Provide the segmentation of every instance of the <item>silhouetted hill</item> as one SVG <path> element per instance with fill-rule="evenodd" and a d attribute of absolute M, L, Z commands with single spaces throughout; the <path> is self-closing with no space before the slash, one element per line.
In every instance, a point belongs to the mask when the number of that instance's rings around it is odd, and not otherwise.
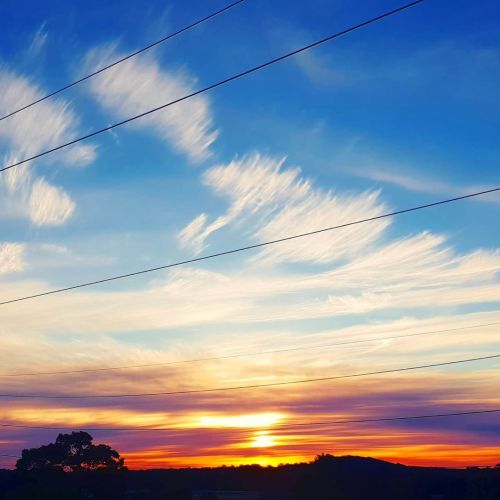
<path fill-rule="evenodd" d="M 136 500 L 305 500 L 500 500 L 500 468 L 459 470 L 455 469 L 410 467 L 369 458 L 349 456 L 341 457 L 322 455 L 312 463 L 284 465 L 279 467 L 248 466 L 192 469 L 169 469 L 136 471 L 64 473 L 59 472 L 28 474 L 22 474 L 12 471 L 0 470 L 0 500 L 104 500 L 113 499 Z"/>

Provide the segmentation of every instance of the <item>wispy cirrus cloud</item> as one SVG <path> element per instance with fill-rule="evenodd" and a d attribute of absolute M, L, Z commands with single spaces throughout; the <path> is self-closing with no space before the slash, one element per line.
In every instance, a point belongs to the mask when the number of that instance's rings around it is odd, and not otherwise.
<path fill-rule="evenodd" d="M 203 177 L 204 184 L 217 195 L 228 200 L 230 205 L 227 212 L 210 223 L 204 213 L 199 216 L 180 232 L 179 239 L 182 245 L 198 253 L 206 246 L 206 240 L 211 234 L 229 224 L 252 224 L 254 231 L 253 237 L 258 241 L 266 241 L 349 222 L 362 218 L 377 216 L 384 212 L 385 206 L 380 200 L 377 192 L 369 192 L 354 196 L 339 195 L 313 187 L 310 180 L 302 177 L 298 168 L 284 168 L 285 160 L 253 154 L 233 161 L 227 165 L 216 166 L 206 171 Z M 256 259 L 270 261 L 312 262 L 321 263 L 331 262 L 355 253 L 378 238 L 389 222 L 382 220 L 364 227 L 354 226 L 343 231 L 326 233 L 315 237 L 312 245 L 307 240 L 295 240 L 293 244 L 269 247 L 260 251 Z"/>
<path fill-rule="evenodd" d="M 53 99 L 39 103 L 31 108 L 8 118 L 0 122 L 0 141 L 8 148 L 8 152 L 19 160 L 24 157 L 34 155 L 45 149 L 49 149 L 76 137 L 78 128 L 78 119 L 66 101 L 59 99 Z M 3 69 L 0 73 L 0 84 L 2 91 L 0 98 L 0 112 L 3 116 L 19 108 L 44 96 L 45 92 L 29 79 Z M 73 159 L 78 164 L 82 164 L 82 157 L 94 158 L 95 147 L 91 145 L 81 145 L 77 147 L 78 154 L 71 155 L 68 151 L 65 158 L 66 164 L 71 164 Z M 56 160 L 59 155 L 55 155 Z"/>
<path fill-rule="evenodd" d="M 38 56 L 45 46 L 47 42 L 48 38 L 47 23 L 43 22 L 35 33 L 27 50 L 28 55 L 32 57 Z"/>
<path fill-rule="evenodd" d="M 185 71 L 163 69 L 153 57 L 151 56 L 128 60 L 91 80 L 91 91 L 99 103 L 105 108 L 121 119 L 130 117 L 179 98 L 194 91 L 196 79 Z M 139 127 L 145 126 L 153 130 L 177 150 L 185 154 L 192 162 L 199 162 L 209 157 L 211 153 L 211 146 L 217 138 L 218 132 L 214 129 L 209 100 L 204 96 L 195 96 L 189 100 L 140 119 L 134 126 Z M 113 60 L 119 59 L 120 55 L 111 46 L 91 50 L 87 57 L 87 67 L 101 67 Z"/>
<path fill-rule="evenodd" d="M 76 205 L 69 195 L 60 187 L 55 186 L 46 181 L 43 177 L 36 177 L 31 174 L 28 166 L 21 166 L 18 170 L 7 171 L 0 179 L 0 218 L 27 218 L 35 226 L 41 227 L 46 226 L 57 226 L 62 225 L 68 221 L 74 213 Z M 15 157 L 10 156 L 8 161 Z"/>
<path fill-rule="evenodd" d="M 33 185 L 30 196 L 29 203 L 30 218 L 33 224 L 37 226 L 55 226 L 63 224 L 71 217 L 75 210 L 75 204 L 67 194 L 62 189 L 49 184 L 43 178 L 39 178 Z"/>
<path fill-rule="evenodd" d="M 381 167 L 377 165 L 372 165 L 369 167 L 358 166 L 355 170 L 349 170 L 349 174 L 375 181 L 381 184 L 387 184 L 395 186 L 411 192 L 448 196 L 462 196 L 470 194 L 474 192 L 486 190 L 494 188 L 495 186 L 476 185 L 462 186 L 420 173 L 418 173 L 410 169 L 385 167 Z M 496 193 L 485 195 L 474 199 L 480 202 L 487 202 L 500 203 L 500 196 Z"/>
<path fill-rule="evenodd" d="M 24 255 L 25 249 L 25 245 L 17 243 L 0 243 L 0 275 L 10 273 L 23 271 L 25 265 Z"/>
<path fill-rule="evenodd" d="M 311 191 L 309 182 L 300 178 L 300 169 L 292 168 L 282 171 L 281 168 L 286 160 L 264 157 L 257 154 L 239 160 L 235 160 L 227 165 L 213 167 L 204 173 L 203 178 L 204 184 L 215 193 L 229 201 L 230 206 L 226 214 L 216 218 L 213 222 L 209 223 L 206 214 L 200 214 L 179 233 L 179 240 L 182 246 L 190 249 L 197 253 L 201 252 L 206 246 L 206 240 L 211 234 L 233 222 L 238 222 L 258 213 L 263 217 L 271 212 L 277 204 L 305 197 Z"/>
<path fill-rule="evenodd" d="M 289 270 L 279 259 L 272 260 L 252 259 L 252 265 L 239 269 L 212 271 L 194 267 L 184 267 L 152 280 L 144 288 L 113 292 L 93 293 L 85 290 L 68 295 L 46 297 L 41 310 L 38 303 L 19 304 L 16 311 L 5 310 L 3 318 L 5 327 L 27 332 L 36 325 L 37 331 L 54 331 L 54 327 L 65 332 L 88 333 L 184 328 L 202 326 L 258 325 L 319 318 L 362 317 L 367 313 L 389 311 L 393 314 L 405 314 L 410 309 L 432 314 L 444 307 L 479 307 L 500 302 L 500 284 L 498 280 L 500 265 L 500 251 L 482 249 L 462 254 L 455 251 L 444 236 L 425 232 L 389 241 L 382 230 L 378 229 L 378 238 L 369 238 L 369 244 L 364 244 L 362 239 L 371 233 L 365 229 L 357 251 L 338 255 L 337 245 L 347 245 L 347 239 L 321 241 L 321 235 L 305 239 L 315 252 L 330 252 L 329 257 L 318 261 L 322 266 L 312 273 L 310 268 Z M 50 283 L 17 283 L 9 288 L 9 296 L 15 297 L 50 288 Z M 307 262 L 318 263 L 317 254 L 299 247 L 299 256 Z M 17 312 L 25 307 L 37 313 L 33 319 Z M 268 224 L 259 218 L 251 221 L 256 235 L 261 224 Z M 274 246 L 293 247 L 286 252 L 294 252 L 293 244 L 285 242 Z M 299 197 L 299 203 L 308 198 L 307 194 Z"/>
<path fill-rule="evenodd" d="M 78 130 L 78 119 L 65 101 L 57 99 L 38 103 L 37 105 L 0 122 L 0 153 L 3 153 L 3 164 L 8 165 L 34 155 L 46 149 L 50 149 L 75 137 Z M 28 218 L 35 226 L 62 225 L 72 216 L 76 204 L 63 189 L 52 185 L 46 180 L 33 174 L 33 161 L 4 172 L 0 179 L 0 205 L 2 218 Z M 0 74 L 0 84 L 2 91 L 0 98 L 0 114 L 4 115 L 42 97 L 45 92 L 27 78 L 2 70 Z M 58 161 L 65 165 L 85 166 L 96 159 L 96 148 L 92 145 L 79 145 L 70 148 L 48 161 Z"/>

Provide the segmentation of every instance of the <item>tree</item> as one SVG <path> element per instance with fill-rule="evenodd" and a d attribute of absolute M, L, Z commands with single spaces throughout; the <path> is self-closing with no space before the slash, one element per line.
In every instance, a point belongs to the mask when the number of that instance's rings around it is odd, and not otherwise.
<path fill-rule="evenodd" d="M 107 445 L 94 445 L 92 436 L 85 432 L 81 431 L 68 434 L 59 434 L 55 442 L 38 448 L 24 449 L 21 457 L 16 464 L 16 469 L 22 471 L 51 470 L 68 472 L 104 470 L 125 470 L 124 459 L 120 457 L 119 453 Z"/>

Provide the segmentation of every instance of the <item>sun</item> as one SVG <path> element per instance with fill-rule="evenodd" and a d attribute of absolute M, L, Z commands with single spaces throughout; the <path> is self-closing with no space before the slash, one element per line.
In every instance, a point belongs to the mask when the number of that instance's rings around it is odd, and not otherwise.
<path fill-rule="evenodd" d="M 254 438 L 250 443 L 251 448 L 265 448 L 275 446 L 278 444 L 275 437 L 270 435 L 268 431 L 259 431 L 254 434 Z"/>

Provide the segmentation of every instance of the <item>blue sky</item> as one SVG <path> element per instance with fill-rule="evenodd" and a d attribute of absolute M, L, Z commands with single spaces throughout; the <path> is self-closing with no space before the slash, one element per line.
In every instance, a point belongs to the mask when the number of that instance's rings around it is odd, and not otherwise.
<path fill-rule="evenodd" d="M 428 197 L 427 193 L 407 191 L 382 180 L 361 177 L 354 172 L 378 169 L 426 182 L 434 180 L 461 189 L 475 184 L 494 185 L 498 180 L 496 164 L 499 149 L 494 131 L 498 130 L 498 35 L 494 20 L 499 7 L 490 1 L 478 7 L 466 2 L 432 2 L 348 36 L 312 52 L 214 92 L 208 97 L 219 137 L 212 149 L 212 160 L 226 161 L 255 150 L 285 157 L 324 188 L 368 189 L 379 185 L 394 206 L 403 206 Z M 3 37 L 6 49 L 2 56 L 3 66 L 31 76 L 38 85 L 48 90 L 72 80 L 89 48 L 116 42 L 118 52 L 126 52 L 211 10 L 197 2 L 167 5 L 151 2 L 147 9 L 135 2 L 100 5 L 55 2 L 46 5 L 26 3 L 25 8 L 5 8 L 7 22 Z M 153 56 L 171 70 L 183 69 L 204 85 L 288 49 L 320 37 L 397 4 L 393 3 L 363 2 L 355 13 L 346 2 L 274 3 L 270 5 L 255 1 L 241 6 L 223 16 L 162 46 Z M 55 238 L 120 227 L 127 230 L 145 226 L 134 202 L 154 202 L 150 208 L 152 230 L 165 223 L 165 212 L 172 214 L 172 224 L 189 220 L 189 211 L 196 212 L 193 202 L 180 211 L 175 195 L 164 192 L 174 182 L 194 191 L 196 168 L 188 167 L 185 156 L 177 154 L 160 141 L 146 138 L 139 125 L 116 131 L 121 141 L 117 146 L 109 135 L 92 141 L 100 150 L 92 168 L 70 170 L 50 167 L 47 174 L 85 200 L 88 190 L 104 191 L 125 209 L 101 222 L 86 209 L 79 210 L 71 224 L 54 234 Z M 113 122 L 115 117 L 94 104 L 88 82 L 64 95 L 81 120 L 80 132 Z M 471 202 L 444 211 L 454 214 L 439 229 L 460 231 L 464 221 L 476 240 L 485 234 L 473 221 L 478 217 L 489 217 L 483 209 L 478 213 Z M 412 221 L 438 222 L 434 212 L 412 217 Z M 133 196 L 123 196 L 121 189 L 133 192 Z"/>
<path fill-rule="evenodd" d="M 0 292 L 5 299 L 130 271 L 332 225 L 499 185 L 500 63 L 499 5 L 491 0 L 480 3 L 429 0 L 422 5 L 197 98 L 9 172 L 0 181 Z M 3 335 L 18 334 L 5 345 L 4 363 L 13 372 L 28 364 L 43 370 L 54 361 L 69 366 L 109 364 L 175 357 L 248 349 L 347 335 L 409 328 L 417 330 L 485 323 L 499 319 L 500 286 L 498 282 L 500 197 L 488 196 L 302 241 L 68 294 L 5 307 Z M 0 122 L 0 153 L 4 165 L 146 110 L 397 6 L 397 2 L 347 1 L 272 2 L 248 0 L 231 11 L 53 99 Z M 0 56 L 1 115 L 224 5 L 220 2 L 96 2 L 34 2 L 4 1 Z M 412 350 L 407 362 L 453 354 L 467 358 L 471 351 L 438 342 Z M 493 350 L 492 330 L 473 338 L 473 353 Z M 376 348 L 374 353 L 362 352 L 345 367 L 353 369 L 372 355 L 374 364 L 387 362 Z M 16 356 L 16 349 L 30 342 L 35 347 L 29 356 Z M 307 373 L 326 368 L 309 359 L 303 366 Z M 275 359 L 270 366 L 276 375 L 289 373 Z M 394 363 L 399 359 L 399 348 L 394 348 Z"/>

